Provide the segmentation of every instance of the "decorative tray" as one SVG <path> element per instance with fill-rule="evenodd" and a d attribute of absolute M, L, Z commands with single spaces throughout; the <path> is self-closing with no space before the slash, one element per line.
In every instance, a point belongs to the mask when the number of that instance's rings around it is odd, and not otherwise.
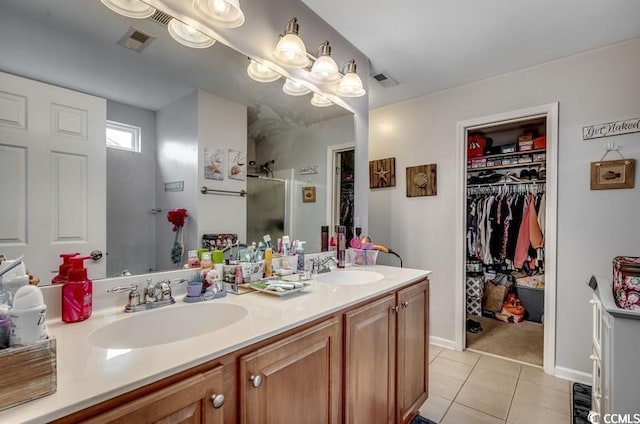
<path fill-rule="evenodd" d="M 288 295 L 292 293 L 299 292 L 307 288 L 311 283 L 299 283 L 304 285 L 303 286 L 289 289 L 283 289 L 283 291 L 279 291 L 266 288 L 274 284 L 292 284 L 291 282 L 280 280 L 271 280 L 269 281 L 259 282 L 251 284 L 250 287 L 256 291 L 280 297 Z"/>

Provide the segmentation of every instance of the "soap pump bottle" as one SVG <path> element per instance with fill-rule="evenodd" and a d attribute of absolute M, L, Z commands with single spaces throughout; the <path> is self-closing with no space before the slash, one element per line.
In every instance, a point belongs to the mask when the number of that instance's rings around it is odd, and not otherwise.
<path fill-rule="evenodd" d="M 69 323 L 83 321 L 90 317 L 92 312 L 92 282 L 87 276 L 87 271 L 83 265 L 83 261 L 92 257 L 88 256 L 86 257 L 74 257 L 70 259 L 72 267 L 69 273 L 68 282 L 63 285 L 62 290 L 62 321 Z"/>
<path fill-rule="evenodd" d="M 296 253 L 297 257 L 297 270 L 298 272 L 306 270 L 305 269 L 305 259 L 304 255 L 303 244 L 307 242 L 303 241 L 297 241 Z"/>
<path fill-rule="evenodd" d="M 68 253 L 58 255 L 63 259 L 63 263 L 59 267 L 59 273 L 52 280 L 52 284 L 62 284 L 68 282 L 68 276 L 69 272 L 72 267 L 70 260 L 73 257 L 80 255 L 80 253 Z"/>

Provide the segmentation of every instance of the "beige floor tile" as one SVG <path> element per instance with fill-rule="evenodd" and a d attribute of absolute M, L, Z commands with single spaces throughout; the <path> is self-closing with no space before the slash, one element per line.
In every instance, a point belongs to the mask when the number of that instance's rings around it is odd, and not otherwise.
<path fill-rule="evenodd" d="M 568 415 L 562 414 L 521 399 L 514 399 L 508 417 L 507 423 L 514 424 L 538 424 L 542 423 L 547 424 L 571 424 L 571 417 Z"/>
<path fill-rule="evenodd" d="M 481 355 L 479 353 L 468 351 L 457 351 L 448 349 L 444 349 L 440 354 L 440 357 L 463 363 L 469 365 L 474 366 L 479 359 Z"/>
<path fill-rule="evenodd" d="M 429 363 L 430 363 L 445 349 L 441 347 L 433 345 L 429 345 Z"/>
<path fill-rule="evenodd" d="M 545 374 L 542 369 L 528 366 L 522 366 L 520 377 L 520 379 L 526 381 L 540 385 L 569 393 L 570 387 L 570 383 L 569 381 Z"/>
<path fill-rule="evenodd" d="M 503 394 L 511 398 L 515 391 L 518 380 L 517 377 L 508 376 L 491 370 L 482 369 L 475 367 L 465 384 L 472 383 Z"/>
<path fill-rule="evenodd" d="M 568 391 L 553 389 L 523 380 L 520 380 L 515 391 L 514 400 L 530 403 L 563 414 L 570 415 L 571 411 L 571 397 Z"/>
<path fill-rule="evenodd" d="M 489 388 L 485 385 L 467 381 L 463 386 L 456 397 L 455 402 L 459 403 L 471 408 L 475 409 L 503 420 L 507 418 L 512 398 L 512 394 L 506 394 L 502 391 Z"/>
<path fill-rule="evenodd" d="M 465 380 L 453 378 L 447 375 L 434 371 L 430 371 L 429 376 L 429 396 L 435 395 L 441 397 L 451 400 L 453 400 L 462 386 Z"/>
<path fill-rule="evenodd" d="M 439 356 L 430 363 L 430 371 L 435 371 L 453 378 L 460 380 L 466 380 L 470 373 L 473 368 L 473 366 L 461 362 L 455 361 L 442 357 L 443 352 Z"/>
<path fill-rule="evenodd" d="M 452 400 L 436 395 L 430 394 L 428 399 L 419 409 L 420 415 L 438 423 L 440 422 L 447 411 L 452 402 Z"/>
<path fill-rule="evenodd" d="M 440 424 L 504 424 L 505 421 L 459 404 L 454 402 L 449 409 Z"/>
<path fill-rule="evenodd" d="M 519 376 L 522 365 L 518 363 L 511 361 L 503 359 L 485 355 L 481 355 L 481 356 L 476 366 L 476 369 L 484 369 L 492 371 L 516 378 Z"/>

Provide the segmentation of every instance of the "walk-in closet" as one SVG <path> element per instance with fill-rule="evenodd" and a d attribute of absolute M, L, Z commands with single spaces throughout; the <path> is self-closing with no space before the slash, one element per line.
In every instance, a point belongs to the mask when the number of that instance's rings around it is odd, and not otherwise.
<path fill-rule="evenodd" d="M 499 123 L 469 128 L 466 132 L 467 151 L 466 178 L 465 278 L 466 348 L 539 366 L 543 365 L 544 347 L 546 236 L 547 116 L 542 115 Z"/>

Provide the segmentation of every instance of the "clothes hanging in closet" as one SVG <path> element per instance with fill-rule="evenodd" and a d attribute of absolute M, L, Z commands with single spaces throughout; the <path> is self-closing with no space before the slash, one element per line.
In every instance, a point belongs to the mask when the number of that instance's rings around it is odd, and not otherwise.
<path fill-rule="evenodd" d="M 530 269 L 539 268 L 543 265 L 544 255 L 544 234 L 543 236 L 545 198 L 545 194 L 517 194 L 470 194 L 467 199 L 468 210 L 467 217 L 467 249 L 469 258 L 479 260 L 488 265 L 504 263 L 511 269 L 521 269 L 525 266 Z"/>

